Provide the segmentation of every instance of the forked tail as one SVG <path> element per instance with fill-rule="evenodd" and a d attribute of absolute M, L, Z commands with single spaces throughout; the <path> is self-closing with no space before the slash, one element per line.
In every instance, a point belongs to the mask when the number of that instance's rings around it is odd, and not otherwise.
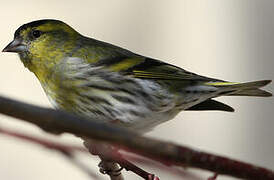
<path fill-rule="evenodd" d="M 217 93 L 215 96 L 216 97 L 224 95 L 225 96 L 247 96 L 264 97 L 268 97 L 273 95 L 271 93 L 264 90 L 260 89 L 261 87 L 265 86 L 271 82 L 271 80 L 264 80 L 260 81 L 257 81 L 245 83 L 241 83 L 223 82 L 209 82 L 204 85 L 211 86 L 218 88 Z M 193 111 L 200 110 L 198 111 L 205 110 L 218 110 L 222 111 L 233 112 L 234 110 L 233 108 L 228 105 L 225 104 L 212 99 L 208 99 L 208 100 L 202 102 L 191 107 L 185 110 L 195 110 Z"/>

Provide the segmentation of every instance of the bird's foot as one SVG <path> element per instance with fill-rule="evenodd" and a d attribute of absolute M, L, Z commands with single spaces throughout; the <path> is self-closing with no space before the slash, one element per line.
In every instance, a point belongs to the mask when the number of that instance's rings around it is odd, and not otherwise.
<path fill-rule="evenodd" d="M 121 171 L 123 170 L 123 167 L 118 167 L 118 165 L 117 164 L 113 162 L 110 162 L 103 160 L 98 164 L 99 170 L 102 174 L 108 174 L 110 176 L 117 176 L 121 175 Z M 115 165 L 115 169 L 113 168 Z"/>

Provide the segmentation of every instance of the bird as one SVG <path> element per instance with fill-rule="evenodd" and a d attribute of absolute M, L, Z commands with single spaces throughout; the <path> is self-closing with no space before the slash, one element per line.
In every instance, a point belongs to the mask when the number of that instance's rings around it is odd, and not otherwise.
<path fill-rule="evenodd" d="M 268 85 L 272 80 L 263 80 L 244 83 L 226 81 L 199 75 L 163 61 L 138 54 L 112 44 L 84 36 L 65 23 L 59 20 L 49 19 L 42 19 L 25 24 L 21 26 L 15 31 L 13 41 L 4 48 L 2 52 L 14 52 L 18 54 L 24 66 L 34 73 L 40 82 L 49 100 L 56 109 L 59 109 L 104 123 L 115 124 L 135 131 L 141 133 L 145 133 L 151 130 L 158 125 L 172 119 L 182 111 L 191 111 L 217 110 L 231 112 L 235 111 L 232 107 L 214 99 L 220 96 L 248 96 L 269 97 L 273 94 L 259 88 Z"/>

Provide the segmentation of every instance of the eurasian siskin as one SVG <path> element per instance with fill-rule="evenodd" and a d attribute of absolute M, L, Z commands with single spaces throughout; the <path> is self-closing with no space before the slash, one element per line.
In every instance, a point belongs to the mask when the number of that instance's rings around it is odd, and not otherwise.
<path fill-rule="evenodd" d="M 7 52 L 14 52 L 18 53 L 23 64 L 32 72 L 36 75 L 48 97 L 53 105 L 58 108 L 104 122 L 115 122 L 119 125 L 133 129 L 140 132 L 145 132 L 157 125 L 171 119 L 183 110 L 214 110 L 233 111 L 233 108 L 212 99 L 219 96 L 271 96 L 271 94 L 263 90 L 259 89 L 272 81 L 267 80 L 245 83 L 237 83 L 220 80 L 198 75 L 187 71 L 183 69 L 155 59 L 136 54 L 132 52 L 114 45 L 83 36 L 66 24 L 57 20 L 40 20 L 25 24 L 18 28 L 14 35 L 14 40 L 2 51 Z"/>

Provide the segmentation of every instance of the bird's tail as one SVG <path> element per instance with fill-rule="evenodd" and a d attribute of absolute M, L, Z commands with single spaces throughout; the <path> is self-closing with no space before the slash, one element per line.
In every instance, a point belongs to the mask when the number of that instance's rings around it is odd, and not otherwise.
<path fill-rule="evenodd" d="M 185 110 L 189 110 L 218 110 L 230 112 L 233 112 L 234 110 L 233 108 L 225 104 L 212 99 L 210 99 L 215 97 L 222 96 L 247 96 L 264 97 L 268 97 L 273 95 L 271 93 L 264 90 L 260 89 L 261 87 L 265 86 L 271 82 L 271 80 L 261 80 L 263 81 L 258 81 L 243 83 L 222 82 L 209 82 L 204 85 L 216 87 L 218 89 L 211 98 L 200 103 L 190 107 Z"/>
<path fill-rule="evenodd" d="M 224 82 L 211 82 L 206 84 L 212 86 L 219 88 L 217 89 L 220 89 L 220 94 L 218 95 L 231 96 L 247 96 L 264 97 L 268 97 L 273 95 L 271 93 L 261 89 L 260 88 L 265 86 L 271 82 L 271 80 L 260 80 L 262 81 L 257 81 L 244 83 L 240 83 Z"/>

